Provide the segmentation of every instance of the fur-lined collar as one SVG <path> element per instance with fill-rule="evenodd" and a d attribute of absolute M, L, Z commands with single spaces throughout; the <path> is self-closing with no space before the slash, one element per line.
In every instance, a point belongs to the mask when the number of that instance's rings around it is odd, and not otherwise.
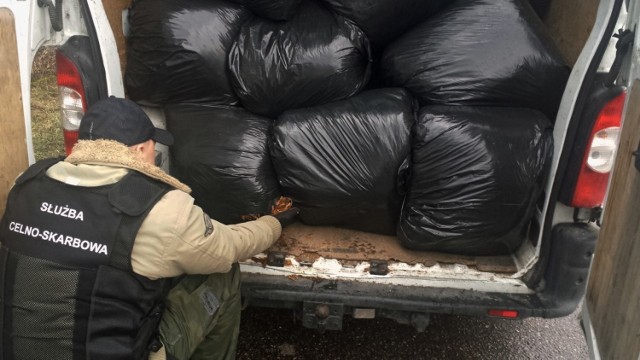
<path fill-rule="evenodd" d="M 145 162 L 140 159 L 125 145 L 112 140 L 80 140 L 74 147 L 72 153 L 64 160 L 72 164 L 86 164 L 95 165 L 118 166 L 134 170 L 172 186 L 187 193 L 191 192 L 190 188 L 158 167 Z"/>

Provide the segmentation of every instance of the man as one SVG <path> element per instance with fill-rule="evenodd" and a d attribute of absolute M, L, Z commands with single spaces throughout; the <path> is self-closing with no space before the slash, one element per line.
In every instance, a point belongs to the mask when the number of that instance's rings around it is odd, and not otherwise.
<path fill-rule="evenodd" d="M 228 359 L 234 357 L 239 327 L 240 303 L 238 261 L 263 251 L 280 237 L 281 227 L 293 221 L 298 210 L 293 209 L 275 216 L 264 216 L 255 221 L 228 226 L 210 219 L 194 202 L 189 188 L 154 165 L 155 141 L 171 146 L 173 138 L 170 133 L 154 127 L 142 109 L 129 100 L 111 97 L 92 106 L 80 122 L 79 141 L 65 161 L 44 160 L 33 165 L 18 178 L 8 198 L 6 211 L 0 226 L 0 322 L 2 329 L 0 340 L 0 359 L 175 359 Z"/>

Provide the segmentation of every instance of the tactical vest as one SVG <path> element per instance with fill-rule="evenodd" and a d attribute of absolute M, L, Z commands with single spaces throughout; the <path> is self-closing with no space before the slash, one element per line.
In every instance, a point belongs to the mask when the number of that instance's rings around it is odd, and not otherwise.
<path fill-rule="evenodd" d="M 133 171 L 113 185 L 94 187 L 72 186 L 47 177 L 45 171 L 57 161 L 45 160 L 32 165 L 16 182 L 8 197 L 6 212 L 0 224 L 0 305 L 0 360 L 29 359 L 93 359 L 146 359 L 150 350 L 157 351 L 161 346 L 157 338 L 158 328 L 169 283 L 168 279 L 154 280 L 132 273 L 131 254 L 136 235 L 144 219 L 158 200 L 169 190 L 170 186 Z"/>

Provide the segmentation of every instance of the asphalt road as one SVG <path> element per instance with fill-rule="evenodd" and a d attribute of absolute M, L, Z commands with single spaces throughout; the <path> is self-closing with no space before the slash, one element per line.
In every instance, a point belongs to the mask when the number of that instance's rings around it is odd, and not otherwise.
<path fill-rule="evenodd" d="M 588 351 L 578 318 L 579 310 L 567 317 L 556 319 L 542 319 L 508 320 L 441 315 L 432 315 L 430 325 L 424 333 L 418 333 L 411 327 L 398 324 L 391 320 L 383 319 L 361 320 L 345 318 L 344 331 L 320 333 L 303 328 L 299 323 L 295 323 L 291 311 L 259 308 L 244 309 L 238 348 L 237 359 L 588 359 Z"/>

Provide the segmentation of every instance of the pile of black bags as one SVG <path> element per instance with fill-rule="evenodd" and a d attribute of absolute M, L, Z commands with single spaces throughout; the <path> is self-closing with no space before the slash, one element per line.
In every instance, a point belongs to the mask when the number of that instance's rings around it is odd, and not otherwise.
<path fill-rule="evenodd" d="M 171 173 L 191 187 L 197 205 L 201 207 L 213 218 L 224 223 L 234 223 L 241 222 L 244 216 L 268 214 L 278 198 L 280 193 L 268 152 L 268 137 L 272 120 L 247 112 L 240 108 L 224 106 L 190 105 L 167 106 L 165 110 L 169 130 L 174 134 L 175 143 L 171 150 L 173 158 Z"/>
<path fill-rule="evenodd" d="M 212 102 L 218 104 L 236 104 L 238 100 L 232 89 L 228 68 L 227 56 L 243 24 L 251 17 L 251 13 L 241 6 L 224 1 L 208 0 L 136 0 L 131 11 L 131 33 L 128 39 L 128 52 L 127 69 L 124 79 L 128 96 L 135 101 L 142 101 L 157 104 L 170 104 L 184 102 Z"/>
<path fill-rule="evenodd" d="M 266 22 L 258 17 L 244 24 L 229 57 L 229 65 L 235 91 L 244 107 L 255 113 L 274 117 L 289 109 L 317 105 L 347 98 L 359 92 L 366 84 L 370 75 L 370 58 L 368 41 L 364 34 L 356 25 L 344 18 L 333 14 L 314 1 L 306 1 L 301 6 L 298 13 L 288 22 Z"/>
<path fill-rule="evenodd" d="M 273 20 L 287 20 L 294 16 L 302 0 L 229 0 L 236 3 L 245 5 L 249 10 L 262 17 Z"/>
<path fill-rule="evenodd" d="M 441 12 L 411 30 L 385 49 L 381 64 L 384 81 L 388 86 L 405 86 L 424 105 L 434 104 L 453 105 L 525 107 L 539 110 L 554 119 L 569 74 L 569 70 L 541 22 L 528 3 L 518 0 L 458 0 Z"/>
<path fill-rule="evenodd" d="M 532 109 L 452 106 L 429 106 L 421 109 L 414 131 L 412 159 L 412 178 L 409 192 L 404 205 L 398 235 L 401 242 L 410 248 L 424 250 L 435 250 L 468 254 L 506 254 L 516 250 L 523 238 L 525 229 L 535 202 L 541 193 L 544 171 L 552 153 L 552 128 L 548 119 L 540 112 Z"/>
<path fill-rule="evenodd" d="M 385 234 L 395 234 L 398 215 L 406 188 L 410 148 L 410 133 L 415 115 L 415 105 L 409 93 L 402 89 L 380 89 L 364 92 L 350 99 L 322 106 L 287 111 L 277 119 L 271 144 L 271 152 L 282 190 L 301 209 L 300 216 L 303 222 L 313 225 L 332 225 Z"/>
<path fill-rule="evenodd" d="M 551 124 L 554 118 L 570 71 L 531 6 L 524 0 L 352 0 L 136 0 L 132 9 L 125 85 L 129 96 L 136 101 L 164 106 L 169 128 L 177 138 L 172 150 L 172 173 L 193 188 L 196 201 L 213 217 L 227 223 L 239 222 L 247 215 L 268 214 L 279 195 L 290 197 L 301 210 L 300 221 L 310 225 L 328 225 L 397 236 L 402 244 L 413 249 L 476 255 L 495 255 L 513 252 L 520 244 L 541 192 L 552 149 Z"/>
<path fill-rule="evenodd" d="M 352 20 L 364 31 L 375 48 L 382 48 L 395 38 L 445 7 L 452 0 L 321 0 L 334 12 Z"/>

